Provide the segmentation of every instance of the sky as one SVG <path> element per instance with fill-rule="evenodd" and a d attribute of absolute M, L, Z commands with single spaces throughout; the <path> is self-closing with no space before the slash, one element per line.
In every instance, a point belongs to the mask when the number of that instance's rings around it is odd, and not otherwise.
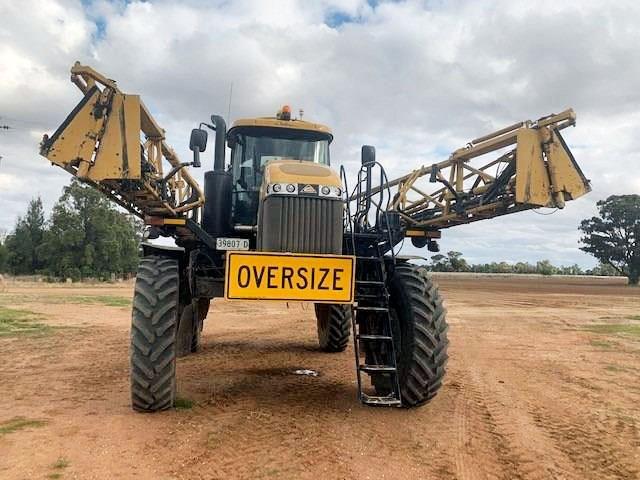
<path fill-rule="evenodd" d="M 48 212 L 71 178 L 38 155 L 38 144 L 44 132 L 52 133 L 80 99 L 80 93 L 69 81 L 69 69 L 76 59 L 117 80 L 122 91 L 140 94 L 167 133 L 168 143 L 187 160 L 189 130 L 214 113 L 228 115 L 230 88 L 232 84 L 231 118 L 271 115 L 283 104 L 290 104 L 294 112 L 304 108 L 305 117 L 331 126 L 334 133 L 332 164 L 356 171 L 361 144 L 376 145 L 378 159 L 393 176 L 446 159 L 449 153 L 476 137 L 521 120 L 532 119 L 571 107 L 577 112 L 577 126 L 562 133 L 592 186 L 592 192 L 550 215 L 530 211 L 444 230 L 440 249 L 461 251 L 470 262 L 551 260 L 554 264 L 593 266 L 596 261 L 579 250 L 579 220 L 596 214 L 596 202 L 610 195 L 639 193 L 640 177 L 640 1 L 460 1 L 268 0 L 150 1 L 0 0 L 0 124 L 12 127 L 0 132 L 0 228 L 9 231 L 32 197 L 41 196 Z M 429 254 L 409 248 L 404 253 Z M 210 150 L 202 159 L 212 163 Z M 206 167 L 194 173 L 201 179 Z"/>

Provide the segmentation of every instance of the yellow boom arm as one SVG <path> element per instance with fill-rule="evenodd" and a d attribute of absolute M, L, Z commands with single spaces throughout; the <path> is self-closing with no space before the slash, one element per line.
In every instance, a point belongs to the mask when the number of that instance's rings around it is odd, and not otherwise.
<path fill-rule="evenodd" d="M 384 191 L 389 191 L 389 202 L 380 208 L 387 211 L 397 212 L 409 230 L 414 229 L 414 236 L 430 236 L 428 232 L 537 207 L 550 207 L 563 208 L 566 201 L 575 199 L 591 191 L 590 186 L 560 134 L 560 130 L 575 124 L 576 116 L 573 110 L 569 109 L 559 114 L 553 114 L 535 121 L 523 121 L 471 141 L 464 147 L 453 152 L 447 160 L 417 169 L 410 173 L 372 189 L 372 196 Z M 498 157 L 488 162 L 480 158 L 490 153 L 498 153 Z M 364 192 L 352 196 L 349 200 L 361 202 Z"/>
<path fill-rule="evenodd" d="M 41 144 L 40 153 L 54 164 L 63 168 L 81 180 L 93 185 L 129 211 L 141 217 L 148 216 L 176 217 L 198 208 L 204 203 L 204 196 L 200 188 L 171 147 L 166 144 L 164 130 L 160 127 L 137 95 L 124 94 L 117 87 L 115 81 L 108 79 L 91 68 L 76 62 L 71 71 L 71 80 L 84 94 L 83 98 L 51 137 L 45 135 Z"/>

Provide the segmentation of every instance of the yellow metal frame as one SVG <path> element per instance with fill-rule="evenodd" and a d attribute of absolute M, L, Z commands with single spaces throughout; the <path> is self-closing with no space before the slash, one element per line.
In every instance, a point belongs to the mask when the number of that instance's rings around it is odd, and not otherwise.
<path fill-rule="evenodd" d="M 454 151 L 447 160 L 417 169 L 408 174 L 388 182 L 382 188 L 390 187 L 392 199 L 386 209 L 398 212 L 409 227 L 436 230 L 517 211 L 540 207 L 552 207 L 563 208 L 566 201 L 578 198 L 591 190 L 589 183 L 580 170 L 559 131 L 575 124 L 576 116 L 572 108 L 560 113 L 547 116 L 535 121 L 523 121 L 471 141 L 464 147 Z M 504 194 L 492 201 L 478 204 L 461 212 L 455 208 L 459 199 L 479 198 L 498 182 L 498 175 L 510 166 L 513 172 L 506 182 L 502 176 L 500 181 L 505 182 Z M 499 158 L 477 165 L 470 164 L 477 158 L 493 152 L 501 152 Z M 434 175 L 439 187 L 434 189 L 430 180 Z M 373 188 L 373 194 L 380 192 L 381 187 Z M 356 200 L 357 196 L 351 196 L 350 201 Z M 515 146 L 510 151 L 503 150 Z"/>
<path fill-rule="evenodd" d="M 141 217 L 148 216 L 177 217 L 196 209 L 204 204 L 204 194 L 172 148 L 165 141 L 165 132 L 158 124 L 138 96 L 125 94 L 118 89 L 116 83 L 89 67 L 76 62 L 71 69 L 71 81 L 86 95 L 83 99 L 51 138 L 44 136 L 40 154 L 80 179 L 96 187 L 126 209 Z M 171 177 L 166 176 L 170 171 L 175 172 Z"/>

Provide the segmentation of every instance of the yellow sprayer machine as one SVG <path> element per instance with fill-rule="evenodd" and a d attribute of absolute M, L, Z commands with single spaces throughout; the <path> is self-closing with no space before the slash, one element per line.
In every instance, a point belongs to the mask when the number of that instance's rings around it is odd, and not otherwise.
<path fill-rule="evenodd" d="M 576 123 L 572 109 L 533 121 L 520 122 L 474 140 L 442 162 L 422 167 L 396 179 L 388 179 L 371 146 L 362 146 L 361 169 L 348 183 L 345 172 L 331 169 L 329 151 L 333 136 L 326 126 L 293 118 L 289 107 L 283 107 L 276 116 L 237 120 L 228 131 L 223 117 L 216 115 L 191 132 L 192 162 L 182 162 L 165 141 L 165 134 L 137 95 L 123 94 L 114 81 L 77 62 L 71 69 L 71 79 L 85 95 L 54 134 L 43 138 L 40 154 L 105 194 L 120 206 L 145 220 L 148 238 L 173 237 L 177 248 L 144 242 L 134 292 L 131 334 L 131 397 L 134 410 L 155 411 L 172 407 L 176 396 L 175 357 L 196 351 L 211 299 L 304 301 L 314 303 L 320 348 L 328 352 L 344 351 L 353 330 L 359 400 L 368 405 L 414 407 L 432 399 L 442 384 L 447 358 L 447 326 L 442 297 L 424 268 L 395 253 L 407 236 L 415 247 L 437 251 L 442 229 L 539 207 L 558 207 L 591 190 L 561 135 L 561 130 Z M 215 134 L 213 169 L 205 173 L 203 191 L 189 173 L 188 166 L 200 167 L 209 129 Z M 225 159 L 226 146 L 231 150 L 230 162 Z"/>

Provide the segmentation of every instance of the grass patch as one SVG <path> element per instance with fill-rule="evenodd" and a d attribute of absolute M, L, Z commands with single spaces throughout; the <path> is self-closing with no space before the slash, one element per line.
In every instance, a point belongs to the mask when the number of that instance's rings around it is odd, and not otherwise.
<path fill-rule="evenodd" d="M 627 368 L 623 367 L 613 364 L 609 364 L 605 366 L 605 370 L 607 371 L 619 373 L 620 372 L 626 372 L 627 370 Z"/>
<path fill-rule="evenodd" d="M 175 408 L 178 410 L 183 410 L 192 409 L 194 405 L 193 401 L 189 399 L 180 397 L 177 397 L 175 401 Z"/>
<path fill-rule="evenodd" d="M 62 457 L 61 457 L 51 466 L 55 469 L 63 469 L 68 467 L 70 463 L 66 458 Z"/>
<path fill-rule="evenodd" d="M 628 319 L 636 321 L 640 321 L 640 315 L 632 315 L 627 317 Z"/>
<path fill-rule="evenodd" d="M 274 476 L 280 476 L 280 470 L 275 468 L 269 468 L 271 469 L 267 469 L 264 473 L 265 476 L 273 477 Z"/>
<path fill-rule="evenodd" d="M 596 324 L 583 327 L 586 331 L 594 333 L 613 335 L 620 335 L 631 336 L 640 338 L 640 325 L 634 324 Z"/>
<path fill-rule="evenodd" d="M 18 295 L 0 295 L 0 305 L 25 304 L 31 303 L 58 304 L 74 304 L 97 305 L 102 305 L 116 307 L 130 307 L 132 303 L 131 297 L 112 295 L 75 295 L 45 294 L 41 295 L 29 294 L 22 294 Z"/>
<path fill-rule="evenodd" d="M 62 478 L 62 474 L 59 472 L 54 472 L 47 475 L 47 478 L 50 479 L 54 480 Z"/>
<path fill-rule="evenodd" d="M 94 305 L 95 304 L 99 304 L 107 306 L 120 307 L 129 307 L 131 304 L 131 298 L 127 297 L 110 295 L 80 296 L 70 295 L 72 296 L 60 296 L 55 298 L 61 303 L 88 304 Z"/>
<path fill-rule="evenodd" d="M 614 343 L 602 340 L 595 339 L 591 339 L 589 343 L 590 343 L 591 346 L 604 349 L 612 349 L 616 346 Z"/>
<path fill-rule="evenodd" d="M 41 420 L 29 419 L 22 417 L 14 417 L 14 418 L 4 422 L 0 423 L 0 438 L 4 435 L 28 428 L 32 428 L 41 427 L 47 424 L 46 422 Z"/>
<path fill-rule="evenodd" d="M 35 321 L 40 317 L 37 313 L 26 310 L 7 308 L 0 305 L 0 337 L 5 336 L 44 334 L 49 333 L 52 328 L 51 326 Z"/>

